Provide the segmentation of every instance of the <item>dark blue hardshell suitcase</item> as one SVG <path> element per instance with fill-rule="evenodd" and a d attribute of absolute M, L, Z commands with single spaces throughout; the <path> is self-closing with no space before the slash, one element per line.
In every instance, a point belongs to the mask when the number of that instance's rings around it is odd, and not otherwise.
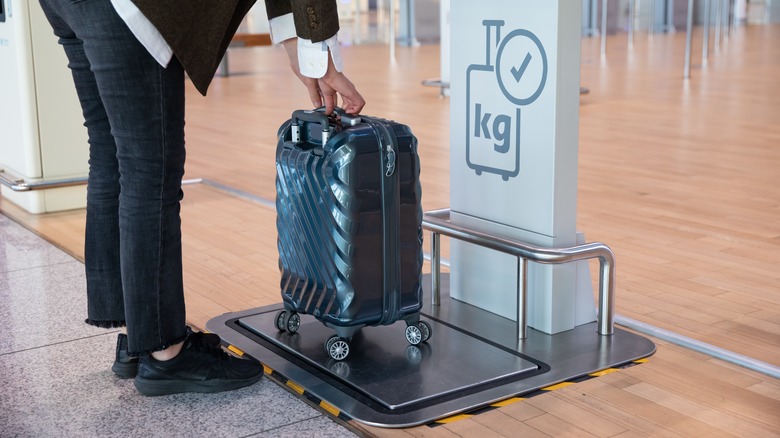
<path fill-rule="evenodd" d="M 382 119 L 342 115 L 338 122 L 320 112 L 299 110 L 280 129 L 276 154 L 277 222 L 281 291 L 285 309 L 276 315 L 276 325 L 279 330 L 295 333 L 300 325 L 300 314 L 310 314 L 337 332 L 325 344 L 330 356 L 338 361 L 347 357 L 351 337 L 363 326 L 390 325 L 401 319 L 406 321 L 406 338 L 412 345 L 426 341 L 431 335 L 430 325 L 419 319 L 422 303 L 422 219 L 420 171 L 416 139 L 407 126 Z"/>

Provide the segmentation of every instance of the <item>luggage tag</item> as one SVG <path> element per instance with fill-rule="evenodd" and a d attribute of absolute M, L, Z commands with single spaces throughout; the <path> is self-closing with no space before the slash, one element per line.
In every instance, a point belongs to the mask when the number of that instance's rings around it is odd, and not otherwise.
<path fill-rule="evenodd" d="M 348 126 L 356 126 L 362 122 L 360 116 L 347 114 L 343 109 L 339 107 L 335 107 L 333 112 L 330 117 L 333 122 L 337 125 L 340 124 L 345 127 Z M 324 111 L 326 107 L 321 107 L 316 110 L 319 111 Z"/>

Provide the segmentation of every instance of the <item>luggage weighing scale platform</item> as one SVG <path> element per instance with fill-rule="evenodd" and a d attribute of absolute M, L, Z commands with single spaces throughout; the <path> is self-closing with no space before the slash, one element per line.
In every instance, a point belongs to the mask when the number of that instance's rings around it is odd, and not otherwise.
<path fill-rule="evenodd" d="M 644 337 L 616 328 L 612 336 L 598 335 L 595 321 L 552 336 L 529 328 L 527 340 L 517 341 L 517 323 L 449 297 L 448 275 L 442 274 L 441 306 L 430 306 L 430 288 L 425 288 L 426 299 L 421 318 L 432 326 L 432 335 L 428 341 L 415 346 L 409 344 L 404 336 L 405 324 L 402 320 L 390 326 L 365 327 L 353 337 L 348 358 L 336 362 L 326 352 L 324 344 L 334 332 L 310 315 L 301 315 L 301 325 L 296 334 L 277 331 L 274 316 L 284 307 L 280 304 L 226 314 L 212 319 L 205 325 L 208 330 L 221 336 L 223 340 L 257 359 L 273 371 L 272 375 L 311 400 L 327 402 L 327 410 L 343 419 L 352 419 L 378 427 L 411 427 L 485 406 L 504 399 L 530 393 L 557 383 L 573 380 L 601 370 L 626 364 L 654 353 L 655 345 Z M 422 284 L 430 285 L 430 277 L 426 273 Z"/>

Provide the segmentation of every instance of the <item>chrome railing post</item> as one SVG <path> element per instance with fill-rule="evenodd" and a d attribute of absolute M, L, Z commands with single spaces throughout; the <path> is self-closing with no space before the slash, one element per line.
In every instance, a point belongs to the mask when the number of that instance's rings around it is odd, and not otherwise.
<path fill-rule="evenodd" d="M 651 36 L 654 34 L 655 28 L 655 4 L 656 0 L 650 0 L 649 3 L 649 10 L 648 31 L 648 35 Z"/>
<path fill-rule="evenodd" d="M 706 64 L 708 60 L 709 42 L 709 34 L 711 10 L 711 0 L 704 0 L 704 15 L 703 32 L 702 55 L 702 64 Z"/>
<path fill-rule="evenodd" d="M 601 33 L 601 56 L 604 57 L 606 56 L 607 22 L 607 14 L 608 0 L 602 0 Z"/>
<path fill-rule="evenodd" d="M 614 325 L 615 265 L 614 254 L 607 247 L 605 256 L 599 257 L 600 265 L 599 294 L 598 331 L 599 335 L 612 335 L 614 332 Z"/>
<path fill-rule="evenodd" d="M 518 293 L 517 297 L 518 303 L 517 319 L 518 329 L 518 339 L 527 339 L 527 319 L 528 311 L 527 307 L 528 291 L 527 283 L 528 261 L 522 257 L 518 257 Z"/>
<path fill-rule="evenodd" d="M 722 8 L 723 4 L 722 0 L 717 0 L 716 8 L 715 29 L 715 33 L 713 45 L 714 45 L 714 50 L 717 54 L 720 49 L 721 36 L 722 24 Z"/>
<path fill-rule="evenodd" d="M 440 234 L 436 232 L 432 232 L 431 245 L 431 275 L 432 297 L 432 306 L 440 306 L 440 270 L 441 266 L 440 247 Z"/>
<path fill-rule="evenodd" d="M 693 25 L 693 12 L 694 0 L 688 0 L 688 10 L 687 14 L 686 35 L 685 52 L 684 63 L 684 78 L 686 79 L 690 78 L 691 52 L 692 37 Z"/>
<path fill-rule="evenodd" d="M 633 45 L 634 41 L 634 36 L 635 4 L 636 0 L 629 0 L 629 9 L 628 16 L 629 14 L 628 25 L 628 42 L 629 46 Z"/>

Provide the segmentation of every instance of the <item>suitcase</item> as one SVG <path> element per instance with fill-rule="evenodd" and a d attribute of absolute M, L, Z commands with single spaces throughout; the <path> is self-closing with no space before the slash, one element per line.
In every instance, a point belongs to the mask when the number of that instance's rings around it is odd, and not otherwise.
<path fill-rule="evenodd" d="M 427 341 L 431 334 L 431 325 L 419 319 L 422 306 L 422 219 L 420 171 L 416 139 L 407 126 L 378 118 L 341 115 L 340 120 L 331 119 L 322 112 L 298 110 L 280 129 L 276 153 L 277 225 L 281 291 L 284 307 L 274 318 L 277 329 L 294 334 L 300 326 L 302 313 L 310 315 L 336 331 L 324 344 L 328 353 L 334 360 L 344 360 L 349 353 L 349 343 L 356 332 L 366 326 L 390 325 L 402 319 L 406 322 L 405 337 L 413 345 Z"/>

